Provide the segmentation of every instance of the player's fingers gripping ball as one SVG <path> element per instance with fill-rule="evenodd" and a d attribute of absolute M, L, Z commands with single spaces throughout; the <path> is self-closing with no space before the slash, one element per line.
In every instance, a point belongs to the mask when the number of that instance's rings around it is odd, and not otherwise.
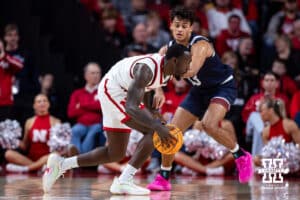
<path fill-rule="evenodd" d="M 153 138 L 153 142 L 154 146 L 160 153 L 169 155 L 170 154 L 174 154 L 179 151 L 182 146 L 183 142 L 183 137 L 182 132 L 179 128 L 174 125 L 170 124 L 167 125 L 170 129 L 169 133 L 175 137 L 177 141 L 176 143 L 168 146 L 169 145 L 163 145 L 159 136 L 156 131 L 155 133 L 154 131 Z"/>

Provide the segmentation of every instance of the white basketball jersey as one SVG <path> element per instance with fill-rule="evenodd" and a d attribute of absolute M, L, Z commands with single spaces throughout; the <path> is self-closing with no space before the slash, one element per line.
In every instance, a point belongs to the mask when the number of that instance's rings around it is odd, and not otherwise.
<path fill-rule="evenodd" d="M 148 84 L 146 88 L 146 92 L 147 91 L 166 85 L 167 81 L 169 80 L 171 76 L 168 76 L 164 77 L 163 72 L 163 67 L 164 57 L 159 54 L 149 54 L 141 56 L 136 56 L 125 58 L 116 63 L 108 72 L 103 79 L 107 78 L 111 81 L 113 81 L 119 85 L 123 89 L 127 91 L 134 78 L 133 70 L 135 65 L 138 63 L 146 64 L 151 70 L 153 74 L 153 78 L 152 79 Z"/>

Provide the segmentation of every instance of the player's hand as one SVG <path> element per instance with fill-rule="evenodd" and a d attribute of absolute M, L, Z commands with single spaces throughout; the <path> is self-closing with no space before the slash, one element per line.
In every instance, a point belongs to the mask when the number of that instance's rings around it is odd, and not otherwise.
<path fill-rule="evenodd" d="M 166 45 L 162 47 L 161 47 L 158 53 L 162 56 L 166 54 L 168 47 L 167 49 L 167 45 Z"/>
<path fill-rule="evenodd" d="M 161 88 L 157 89 L 156 88 L 155 93 L 153 98 L 153 102 L 152 107 L 156 109 L 158 109 L 162 107 L 165 102 L 165 97 L 164 93 Z"/>
<path fill-rule="evenodd" d="M 172 135 L 169 132 L 175 128 L 174 126 L 169 126 L 170 125 L 166 126 L 161 126 L 157 132 L 161 140 L 161 142 L 163 146 L 164 147 L 168 147 L 173 146 L 177 143 L 177 139 Z"/>
<path fill-rule="evenodd" d="M 163 125 L 167 124 L 167 123 L 166 119 L 162 116 L 158 110 L 154 110 L 156 111 L 152 112 L 154 118 L 160 121 Z"/>

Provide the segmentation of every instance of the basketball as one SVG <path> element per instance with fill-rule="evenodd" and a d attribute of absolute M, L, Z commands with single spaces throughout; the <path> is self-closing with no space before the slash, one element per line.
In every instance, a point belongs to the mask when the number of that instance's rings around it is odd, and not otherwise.
<path fill-rule="evenodd" d="M 169 147 L 163 146 L 159 136 L 156 131 L 153 135 L 153 140 L 154 146 L 160 153 L 169 155 L 170 154 L 174 154 L 179 151 L 183 143 L 183 137 L 182 132 L 180 129 L 173 125 L 168 124 L 167 126 L 171 126 L 175 128 L 169 131 L 171 132 L 168 132 L 172 135 L 177 139 L 177 143 L 174 145 Z"/>

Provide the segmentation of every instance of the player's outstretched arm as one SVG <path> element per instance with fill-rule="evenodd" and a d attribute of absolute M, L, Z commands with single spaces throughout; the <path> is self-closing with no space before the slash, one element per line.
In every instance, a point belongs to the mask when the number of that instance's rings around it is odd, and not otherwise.
<path fill-rule="evenodd" d="M 147 108 L 143 109 L 139 108 L 140 103 L 143 101 L 145 93 L 145 89 L 152 79 L 153 78 L 153 74 L 149 67 L 145 64 L 137 64 L 134 68 L 134 79 L 130 86 L 128 90 L 126 104 L 125 108 L 127 113 L 138 123 L 148 128 L 155 130 L 159 135 L 164 143 L 168 143 L 177 141 L 170 141 L 174 139 L 169 133 L 169 129 L 161 124 L 160 121 L 155 120 L 155 119 Z"/>
<path fill-rule="evenodd" d="M 191 60 L 190 66 L 188 70 L 184 75 L 183 77 L 186 78 L 192 77 L 196 75 L 203 65 L 205 61 L 208 57 L 212 55 L 213 51 L 214 51 L 210 43 L 206 41 L 202 40 L 194 44 L 191 48 L 192 62 Z"/>

